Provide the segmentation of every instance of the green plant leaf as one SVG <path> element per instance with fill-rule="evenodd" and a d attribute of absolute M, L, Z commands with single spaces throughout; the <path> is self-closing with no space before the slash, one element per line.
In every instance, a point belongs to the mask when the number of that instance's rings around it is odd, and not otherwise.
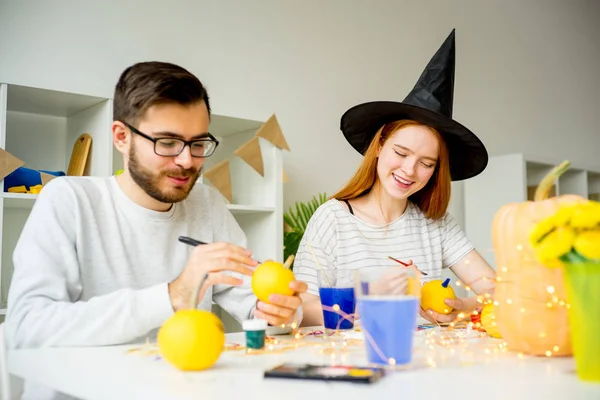
<path fill-rule="evenodd" d="M 287 259 L 291 254 L 295 255 L 297 251 L 308 224 L 313 214 L 321 205 L 327 201 L 327 193 L 322 193 L 315 196 L 307 202 L 296 202 L 292 208 L 291 206 L 283 216 L 284 221 L 292 230 L 292 232 L 284 232 L 284 259 Z M 293 270 L 293 262 L 291 268 Z"/>
<path fill-rule="evenodd" d="M 301 225 L 299 220 L 298 217 L 298 205 L 296 205 L 296 210 L 295 214 L 290 208 L 290 212 L 288 215 L 292 222 L 292 224 L 290 224 L 292 228 L 292 229 L 296 230 L 300 229 Z"/>
<path fill-rule="evenodd" d="M 303 203 L 297 203 L 296 206 L 296 216 L 298 223 L 297 225 L 299 229 L 304 229 L 305 225 L 306 227 L 306 223 L 303 219 L 303 215 L 302 210 Z"/>
<path fill-rule="evenodd" d="M 298 222 L 297 225 L 298 229 L 303 229 L 301 228 L 306 226 L 306 225 L 303 219 L 302 207 L 302 203 L 297 203 L 296 206 L 296 212 L 295 216 Z"/>
<path fill-rule="evenodd" d="M 292 229 L 294 229 L 296 225 L 294 220 L 293 220 L 291 216 L 286 213 L 283 216 L 284 222 L 289 225 Z"/>
<path fill-rule="evenodd" d="M 302 210 L 302 217 L 303 226 L 305 227 L 307 226 L 309 221 L 312 214 L 309 209 L 308 205 L 304 204 L 303 204 L 301 208 Z"/>
<path fill-rule="evenodd" d="M 287 259 L 291 255 L 297 253 L 299 245 L 301 241 L 303 234 L 298 232 L 286 232 L 284 235 L 284 259 Z M 293 267 L 293 262 L 292 265 Z"/>

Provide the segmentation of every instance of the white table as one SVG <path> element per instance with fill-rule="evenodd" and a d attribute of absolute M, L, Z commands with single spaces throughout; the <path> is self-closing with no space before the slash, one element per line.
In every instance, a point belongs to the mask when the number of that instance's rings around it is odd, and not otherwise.
<path fill-rule="evenodd" d="M 497 346 L 498 340 L 486 339 L 478 342 L 476 351 L 468 350 L 459 357 L 438 349 L 436 353 L 419 352 L 422 361 L 438 353 L 436 368 L 419 368 L 391 373 L 375 384 L 367 385 L 336 382 L 301 381 L 263 378 L 264 370 L 284 362 L 337 363 L 353 363 L 362 365 L 366 363 L 363 347 L 358 344 L 348 345 L 347 352 L 334 356 L 323 354 L 323 349 L 314 345 L 274 354 L 246 355 L 244 350 L 224 352 L 214 368 L 201 372 L 180 372 L 155 355 L 128 352 L 133 345 L 89 348 L 60 348 L 16 350 L 8 353 L 9 372 L 18 376 L 85 399 L 146 399 L 254 399 L 258 400 L 327 399 L 343 400 L 350 399 L 372 400 L 379 399 L 453 399 L 562 399 L 600 399 L 600 384 L 591 384 L 578 381 L 574 372 L 574 360 L 570 358 L 521 357 L 511 352 L 482 352 L 483 347 Z M 228 343 L 244 343 L 243 333 L 227 335 Z M 417 333 L 416 343 L 423 344 L 423 332 Z M 310 336 L 306 339 L 321 343 L 323 339 Z M 282 335 L 284 341 L 292 338 Z"/>

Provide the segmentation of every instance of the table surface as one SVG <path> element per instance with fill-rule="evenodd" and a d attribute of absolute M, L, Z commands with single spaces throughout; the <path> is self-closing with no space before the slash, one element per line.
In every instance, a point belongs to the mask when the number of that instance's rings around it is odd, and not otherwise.
<path fill-rule="evenodd" d="M 211 369 L 198 372 L 183 372 L 174 368 L 159 356 L 155 346 L 149 344 L 83 348 L 51 348 L 14 350 L 8 352 L 8 368 L 11 373 L 83 399 L 172 399 L 223 399 L 236 398 L 264 400 L 277 399 L 308 399 L 312 396 L 327 394 L 346 399 L 383 399 L 387 398 L 420 399 L 425 395 L 431 398 L 484 399 L 600 399 L 600 385 L 578 381 L 574 371 L 574 361 L 571 357 L 555 358 L 525 356 L 503 349 L 501 340 L 469 336 L 465 336 L 451 345 L 439 346 L 439 339 L 444 332 L 438 329 L 415 332 L 415 359 L 411 366 L 402 370 L 389 372 L 379 382 L 368 384 L 263 378 L 264 371 L 285 362 L 308 363 L 326 365 L 367 365 L 362 332 L 353 331 L 346 336 L 345 345 L 325 339 L 316 328 L 304 328 L 301 340 L 288 335 L 273 337 L 277 342 L 270 341 L 266 351 L 260 354 L 247 354 L 243 347 L 245 341 L 243 333 L 228 334 L 226 350 Z M 335 349 L 328 344 L 334 343 Z"/>

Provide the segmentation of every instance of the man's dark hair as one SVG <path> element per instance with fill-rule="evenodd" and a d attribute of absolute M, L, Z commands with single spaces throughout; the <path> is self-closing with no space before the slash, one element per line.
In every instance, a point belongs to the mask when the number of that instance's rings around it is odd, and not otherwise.
<path fill-rule="evenodd" d="M 163 62 L 141 62 L 128 67 L 121 75 L 115 89 L 113 104 L 113 119 L 136 125 L 139 119 L 147 109 L 154 105 L 168 103 L 177 103 L 183 105 L 187 105 L 203 101 L 206 105 L 209 115 L 211 111 L 207 92 L 198 78 L 185 69 L 177 65 Z"/>

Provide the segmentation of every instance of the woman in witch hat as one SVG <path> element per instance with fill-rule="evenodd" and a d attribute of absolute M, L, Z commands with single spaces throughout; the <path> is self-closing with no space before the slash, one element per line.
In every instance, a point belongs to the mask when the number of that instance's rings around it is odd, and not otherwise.
<path fill-rule="evenodd" d="M 402 102 L 380 101 L 365 103 L 351 108 L 341 117 L 341 129 L 346 139 L 364 158 L 356 173 L 345 186 L 314 213 L 307 227 L 296 256 L 294 271 L 298 279 L 308 282 L 309 290 L 304 295 L 304 325 L 322 325 L 322 311 L 318 296 L 316 272 L 319 268 L 356 269 L 376 266 L 399 265 L 392 258 L 411 264 L 421 272 L 421 282 L 440 278 L 443 268 L 449 268 L 477 294 L 492 293 L 495 280 L 495 272 L 480 255 L 447 210 L 450 199 L 451 182 L 474 177 L 484 170 L 488 161 L 487 151 L 476 135 L 452 118 L 455 52 L 454 29 L 426 67 L 414 88 Z M 457 313 L 474 311 L 478 305 L 475 297 L 445 300 L 455 310 L 451 315 L 439 314 L 431 310 L 421 310 L 421 316 L 431 321 L 448 322 L 455 320 Z"/>

